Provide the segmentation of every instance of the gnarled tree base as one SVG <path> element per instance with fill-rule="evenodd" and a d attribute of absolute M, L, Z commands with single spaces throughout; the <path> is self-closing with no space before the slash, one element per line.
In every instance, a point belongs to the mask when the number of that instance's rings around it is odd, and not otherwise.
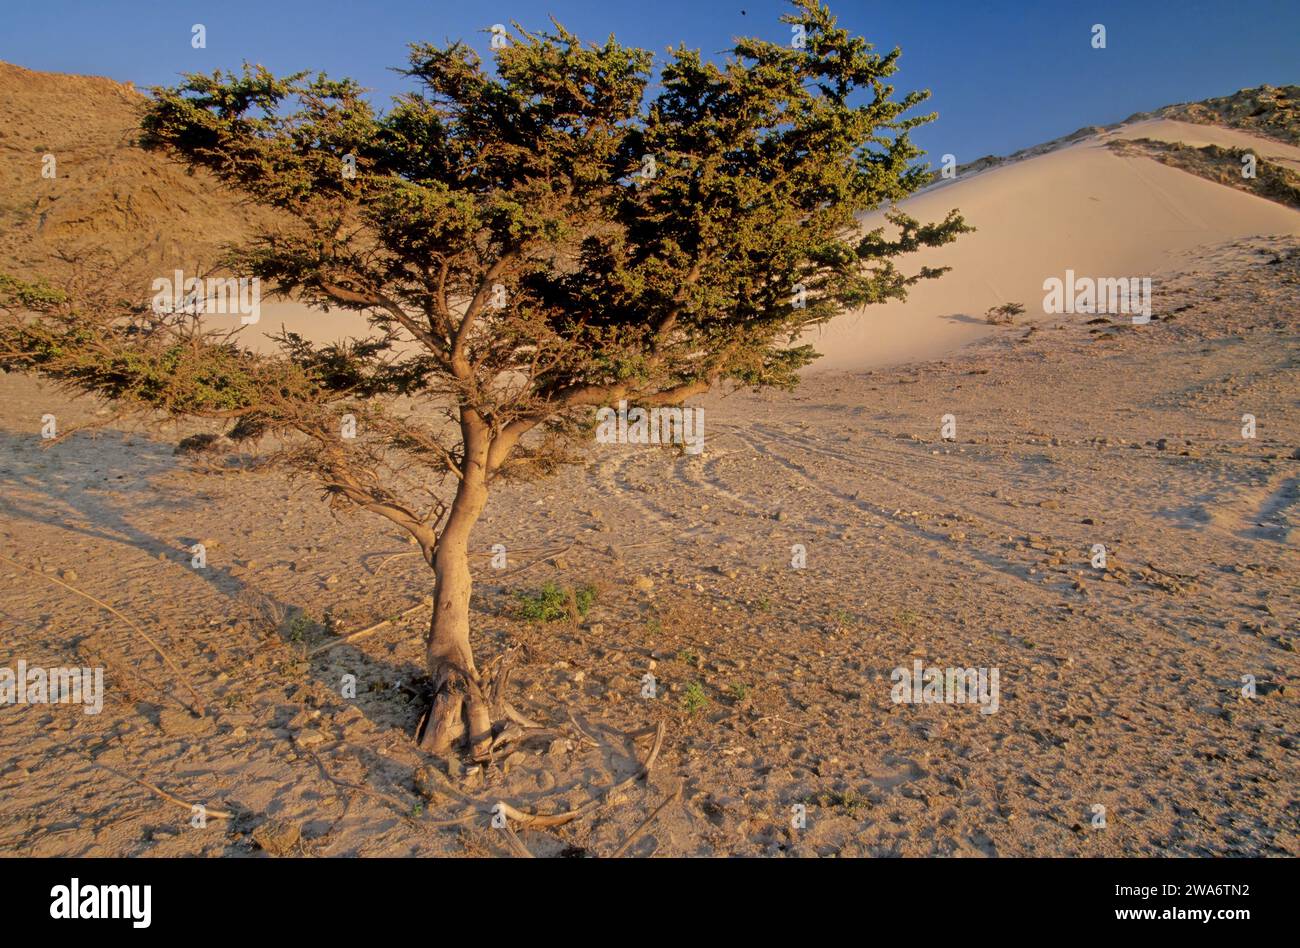
<path fill-rule="evenodd" d="M 444 660 L 432 671 L 430 707 L 417 732 L 417 742 L 422 749 L 431 754 L 445 755 L 463 743 L 476 763 L 490 760 L 494 739 L 511 720 L 526 726 L 537 726 L 517 713 L 505 698 L 514 653 L 513 648 L 494 658 L 476 673 L 450 660 Z"/>

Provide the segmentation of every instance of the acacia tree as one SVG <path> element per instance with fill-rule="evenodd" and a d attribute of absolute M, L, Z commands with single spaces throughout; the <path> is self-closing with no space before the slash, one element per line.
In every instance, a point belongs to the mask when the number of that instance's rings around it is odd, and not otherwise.
<path fill-rule="evenodd" d="M 412 46 L 406 75 L 417 87 L 378 114 L 354 82 L 301 74 L 277 78 L 261 67 L 189 77 L 179 87 L 157 89 L 143 123 L 145 144 L 209 171 L 242 194 L 278 210 L 278 223 L 232 254 L 227 265 L 313 306 L 363 313 L 373 331 L 365 338 L 321 347 L 284 333 L 276 355 L 256 355 L 183 315 L 91 305 L 10 285 L 11 308 L 26 313 L 5 328 L 5 367 L 34 370 L 133 407 L 232 420 L 231 439 L 275 435 L 285 461 L 319 478 L 332 501 L 377 513 L 411 533 L 434 572 L 433 616 L 426 649 L 433 694 L 419 741 L 440 754 L 464 736 L 476 757 L 485 753 L 505 704 L 491 663 L 477 666 L 471 649 L 469 539 L 495 479 L 547 470 L 591 424 L 594 409 L 624 400 L 643 407 L 678 405 L 720 383 L 790 387 L 816 354 L 799 335 L 847 308 L 898 298 L 940 269 L 897 270 L 894 259 L 922 247 L 946 244 L 967 228 L 957 212 L 928 225 L 889 209 L 890 228 L 863 233 L 856 216 L 904 198 L 927 182 L 908 131 L 935 116 L 903 116 L 929 93 L 892 97 L 898 49 L 884 55 L 842 28 L 819 0 L 799 0 L 787 16 L 790 42 L 739 39 L 721 65 L 681 46 L 668 52 L 651 98 L 652 54 L 615 43 L 585 44 L 558 24 L 537 34 L 515 24 L 490 69 L 463 43 Z M 344 413 L 356 417 L 356 438 L 339 437 Z"/>

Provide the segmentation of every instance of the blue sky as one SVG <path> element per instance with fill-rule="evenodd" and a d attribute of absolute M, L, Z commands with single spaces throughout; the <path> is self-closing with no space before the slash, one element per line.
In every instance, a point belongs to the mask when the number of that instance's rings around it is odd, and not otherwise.
<path fill-rule="evenodd" d="M 949 151 L 962 162 L 1039 143 L 1090 124 L 1106 124 L 1161 105 L 1225 94 L 1250 85 L 1300 83 L 1300 0 L 930 0 L 832 0 L 831 6 L 844 24 L 885 50 L 903 47 L 897 89 L 930 88 L 939 120 L 913 134 L 935 163 Z M 182 72 L 236 67 L 245 59 L 281 72 L 309 69 L 354 77 L 384 99 L 406 85 L 389 67 L 403 64 L 408 41 L 463 39 L 486 52 L 490 24 L 517 20 L 529 28 L 545 26 L 550 14 L 584 38 L 603 39 L 612 31 L 621 42 L 660 52 L 679 41 L 711 53 L 722 52 L 738 34 L 786 40 L 790 30 L 776 19 L 788 6 L 780 0 L 446 0 L 204 0 L 36 0 L 5 5 L 0 59 L 33 69 L 103 75 L 144 86 L 173 83 Z M 207 27 L 207 49 L 192 49 L 190 29 L 197 22 Z M 1107 49 L 1091 48 L 1091 26 L 1106 25 Z"/>

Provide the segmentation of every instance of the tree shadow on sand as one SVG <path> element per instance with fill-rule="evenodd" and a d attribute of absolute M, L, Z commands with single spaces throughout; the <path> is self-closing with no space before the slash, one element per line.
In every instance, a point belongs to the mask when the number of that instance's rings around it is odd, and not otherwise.
<path fill-rule="evenodd" d="M 302 634 L 319 630 L 303 621 L 304 611 L 259 587 L 255 576 L 235 575 L 230 566 L 209 563 L 204 569 L 191 569 L 189 548 L 199 537 L 165 537 L 139 525 L 153 508 L 164 505 L 183 512 L 193 508 L 197 514 L 206 502 L 198 493 L 165 476 L 188 470 L 185 460 L 173 456 L 173 445 L 109 430 L 96 435 L 78 434 L 48 448 L 37 437 L 0 431 L 0 521 L 19 542 L 6 542 L 0 550 L 18 562 L 40 569 L 30 550 L 23 550 L 24 523 L 55 529 L 65 535 L 69 556 L 49 565 L 84 568 L 85 555 L 106 556 L 102 552 L 88 553 L 94 543 L 120 546 L 124 562 L 138 554 L 185 573 L 185 582 L 200 580 L 231 604 L 226 614 L 257 621 L 308 665 L 308 676 L 337 694 L 340 690 L 339 669 L 344 667 L 358 682 L 356 697 L 346 702 L 381 727 L 399 726 L 413 737 L 419 704 L 403 700 L 391 684 L 416 682 L 426 671 L 410 661 L 386 661 L 345 642 L 315 657 L 308 654 L 319 638 Z M 124 614 L 145 628 L 158 628 L 163 646 L 188 674 L 203 673 L 194 653 L 203 633 L 182 639 L 162 620 L 121 607 Z M 60 605 L 99 611 L 86 601 L 49 583 L 48 595 Z M 290 715 L 281 706 L 270 723 L 272 729 L 283 728 Z M 85 589 L 117 607 L 112 589 Z M 210 693 L 203 696 L 211 714 L 220 712 Z M 173 685 L 168 694 L 180 700 L 182 692 Z M 121 623 L 100 613 L 106 626 Z M 0 567 L 6 575 L 18 572 L 7 564 Z M 9 614 L 17 628 L 26 620 Z M 259 642 L 252 638 L 245 645 L 254 649 Z M 374 688 L 375 683 L 388 683 L 388 688 Z M 31 585 L 44 585 L 30 576 Z"/>

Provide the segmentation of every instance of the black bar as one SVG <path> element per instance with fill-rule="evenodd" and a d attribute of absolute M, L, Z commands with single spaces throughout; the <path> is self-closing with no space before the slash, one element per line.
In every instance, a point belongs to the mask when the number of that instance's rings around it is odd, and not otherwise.
<path fill-rule="evenodd" d="M 722 932 L 759 931 L 788 922 L 846 923 L 874 933 L 896 930 L 976 934 L 1029 923 L 1032 931 L 1076 934 L 1093 931 L 1185 934 L 1195 928 L 1228 939 L 1258 923 L 1284 925 L 1290 913 L 1283 904 L 1294 867 L 1285 860 L 1242 859 L 1076 860 L 847 860 L 666 859 L 626 860 L 564 859 L 543 868 L 537 860 L 473 859 L 246 859 L 206 860 L 100 859 L 0 859 L 0 895 L 7 937 L 29 929 L 104 931 L 127 938 L 186 935 L 236 924 L 256 930 L 264 919 L 297 936 L 370 937 L 379 916 L 387 933 L 446 916 L 449 935 L 483 912 L 477 923 L 499 924 L 507 916 L 542 935 L 552 923 L 543 920 L 559 912 L 555 924 L 572 935 L 601 915 L 635 930 L 644 923 L 697 918 L 701 933 L 716 925 Z M 75 877 L 83 896 L 88 886 L 150 885 L 149 928 L 135 928 L 131 919 L 51 918 L 55 886 L 69 887 Z"/>

